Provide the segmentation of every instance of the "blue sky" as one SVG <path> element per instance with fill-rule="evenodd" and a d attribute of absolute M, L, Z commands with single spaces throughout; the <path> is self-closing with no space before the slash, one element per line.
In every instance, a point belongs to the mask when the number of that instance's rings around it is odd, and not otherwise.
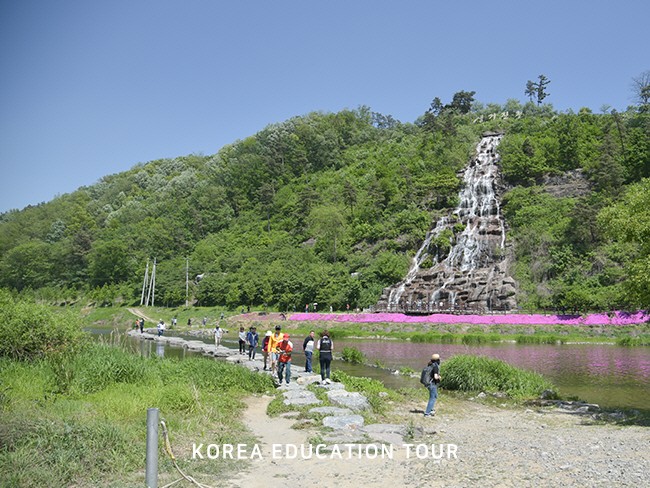
<path fill-rule="evenodd" d="M 622 110 L 632 103 L 631 79 L 650 69 L 648 26 L 650 3 L 646 0 L 477 1 L 291 0 L 58 0 L 0 0 L 0 212 L 42 202 L 97 182 L 102 176 L 127 170 L 139 163 L 194 153 L 214 154 L 224 145 L 254 134 L 265 126 L 314 111 L 334 112 L 363 105 L 407 123 L 415 121 L 437 95 L 446 104 L 457 90 L 476 90 L 475 98 L 482 103 L 503 103 L 512 97 L 525 102 L 525 83 L 543 73 L 551 80 L 547 101 L 560 111 L 588 107 L 598 112 L 604 104 Z"/>

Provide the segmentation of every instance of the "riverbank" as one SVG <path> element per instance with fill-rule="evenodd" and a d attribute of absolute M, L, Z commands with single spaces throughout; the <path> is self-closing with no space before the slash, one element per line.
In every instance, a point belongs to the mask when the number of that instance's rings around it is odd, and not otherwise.
<path fill-rule="evenodd" d="M 442 392 L 435 417 L 425 420 L 420 413 L 424 403 L 412 401 L 400 404 L 391 414 L 394 421 L 408 425 L 414 436 L 401 445 L 393 444 L 393 456 L 372 458 L 357 452 L 355 443 L 350 457 L 344 449 L 343 457 L 327 455 L 310 459 L 266 456 L 252 461 L 249 470 L 222 482 L 224 487 L 267 487 L 269 482 L 280 481 L 286 486 L 302 486 L 314 483 L 324 487 L 390 486 L 503 487 L 540 486 L 642 486 L 650 469 L 650 454 L 647 449 L 648 430 L 644 427 L 623 427 L 597 422 L 592 414 L 552 408 L 491 405 L 450 398 Z M 250 401 L 245 417 L 247 424 L 264 449 L 285 439 L 296 445 L 308 444 L 313 433 L 301 427 L 300 421 L 266 416 L 258 398 Z"/>
<path fill-rule="evenodd" d="M 256 439 L 259 456 L 246 456 L 247 469 L 227 479 L 219 479 L 219 486 L 244 487 L 266 487 L 271 480 L 290 485 L 302 485 L 318 480 L 319 486 L 353 487 L 362 484 L 373 486 L 391 485 L 434 486 L 535 486 L 539 485 L 640 486 L 650 466 L 650 455 L 647 451 L 647 428 L 638 425 L 620 426 L 625 417 L 619 413 L 603 413 L 594 405 L 542 402 L 522 406 L 495 395 L 466 396 L 441 391 L 435 418 L 424 418 L 422 414 L 426 399 L 420 390 L 386 400 L 384 412 L 378 413 L 364 409 L 353 419 L 346 418 L 338 428 L 324 427 L 325 414 L 315 410 L 316 401 L 326 396 L 329 391 L 310 384 L 309 376 L 301 373 L 291 387 L 283 387 L 279 401 L 271 396 L 249 397 L 242 421 Z M 254 368 L 253 364 L 232 351 L 227 353 L 232 361 Z M 287 403 L 288 398 L 299 399 L 295 404 Z M 314 450 L 320 444 L 326 447 L 319 451 Z M 157 341 L 174 339 L 151 337 Z M 203 344 L 208 350 L 214 346 Z"/>

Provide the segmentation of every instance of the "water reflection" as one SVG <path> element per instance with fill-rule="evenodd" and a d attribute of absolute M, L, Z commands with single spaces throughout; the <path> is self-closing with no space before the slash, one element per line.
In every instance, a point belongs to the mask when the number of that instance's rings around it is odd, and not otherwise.
<path fill-rule="evenodd" d="M 650 349 L 641 347 L 628 348 L 609 345 L 589 344 L 547 345 L 521 345 L 513 343 L 504 343 L 474 346 L 454 344 L 431 344 L 390 341 L 364 340 L 344 341 L 340 339 L 337 343 L 339 352 L 343 347 L 356 347 L 371 361 L 379 360 L 391 368 L 409 367 L 419 371 L 433 352 L 439 353 L 444 360 L 459 354 L 480 355 L 501 359 L 515 366 L 538 372 L 546 376 L 555 384 L 563 396 L 576 396 L 603 406 L 645 408 L 650 404 Z"/>
<path fill-rule="evenodd" d="M 439 353 L 444 360 L 458 354 L 483 355 L 503 360 L 515 366 L 538 372 L 548 377 L 558 388 L 561 395 L 567 397 L 576 397 L 611 408 L 620 408 L 624 407 L 646 409 L 650 403 L 650 348 L 644 347 L 627 348 L 609 345 L 587 344 L 565 345 L 521 345 L 513 343 L 505 343 L 471 346 L 456 344 L 431 344 L 378 340 L 335 340 L 336 351 L 340 353 L 344 347 L 354 347 L 363 352 L 369 363 L 380 362 L 391 370 L 407 367 L 419 372 L 433 352 Z M 390 388 L 419 387 L 418 379 L 393 374 L 385 369 L 362 365 L 356 365 L 334 360 L 333 371 L 341 370 L 350 374 L 378 379 Z M 146 357 L 182 358 L 202 355 L 182 347 L 175 347 L 153 341 L 144 341 L 124 335 L 119 339 L 124 346 L 136 353 Z M 292 361 L 296 368 L 304 368 L 304 358 L 298 345 Z M 112 331 L 105 329 L 89 330 L 96 337 L 109 337 Z M 234 350 L 238 349 L 237 340 L 227 339 L 221 344 Z M 197 340 L 195 336 L 186 336 L 186 339 Z"/>

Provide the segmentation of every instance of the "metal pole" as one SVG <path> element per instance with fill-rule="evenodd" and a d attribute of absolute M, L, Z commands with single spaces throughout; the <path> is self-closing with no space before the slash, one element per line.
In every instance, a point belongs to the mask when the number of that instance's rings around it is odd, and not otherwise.
<path fill-rule="evenodd" d="M 154 258 L 153 268 L 152 277 L 152 292 L 151 307 L 155 306 L 154 304 L 155 300 L 155 296 L 156 276 L 155 278 L 156 270 L 156 258 Z"/>
<path fill-rule="evenodd" d="M 158 462 L 158 436 L 159 414 L 158 408 L 149 408 L 147 411 L 147 426 L 146 449 L 146 476 L 145 480 L 147 488 L 157 488 Z"/>
<path fill-rule="evenodd" d="M 145 295 L 145 291 L 147 286 L 148 278 L 149 264 L 149 260 L 147 259 L 146 267 L 142 292 L 140 305 L 142 306 L 144 302 Z"/>
<path fill-rule="evenodd" d="M 190 258 L 186 257 L 186 307 L 189 307 L 189 259 Z"/>

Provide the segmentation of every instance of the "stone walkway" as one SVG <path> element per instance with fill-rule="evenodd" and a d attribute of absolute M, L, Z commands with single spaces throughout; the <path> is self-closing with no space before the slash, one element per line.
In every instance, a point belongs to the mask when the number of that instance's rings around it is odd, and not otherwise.
<path fill-rule="evenodd" d="M 292 367 L 291 376 L 291 383 L 278 386 L 284 397 L 284 404 L 289 407 L 295 407 L 297 411 L 303 407 L 313 405 L 307 412 L 318 420 L 327 431 L 322 438 L 331 449 L 336 445 L 350 444 L 361 445 L 383 443 L 401 446 L 407 433 L 407 426 L 392 424 L 365 424 L 365 419 L 362 413 L 371 413 L 372 409 L 368 399 L 360 393 L 347 391 L 342 383 L 333 382 L 322 384 L 320 375 L 305 372 L 303 367 Z M 271 375 L 271 371 L 264 371 L 262 355 L 258 349 L 255 360 L 248 360 L 248 354 L 241 354 L 236 350 L 220 345 L 219 347 L 199 340 L 189 340 L 172 336 L 158 336 L 154 329 L 145 329 L 144 333 L 134 330 L 129 330 L 128 335 L 132 337 L 185 348 L 190 351 L 197 352 L 209 357 L 219 358 L 233 364 L 238 364 L 258 373 Z M 311 384 L 325 391 L 329 405 L 324 405 L 315 393 L 308 388 Z M 278 380 L 274 377 L 276 384 Z"/>

